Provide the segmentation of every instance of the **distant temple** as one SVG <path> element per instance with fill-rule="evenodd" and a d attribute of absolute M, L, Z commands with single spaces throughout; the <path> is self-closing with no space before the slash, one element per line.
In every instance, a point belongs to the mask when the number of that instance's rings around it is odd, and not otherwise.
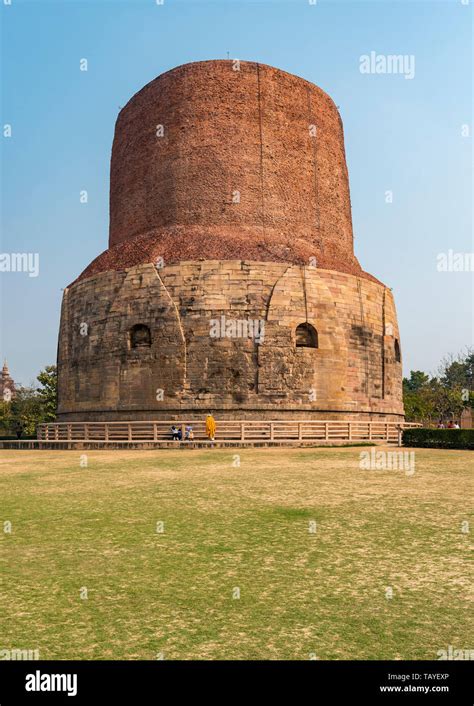
<path fill-rule="evenodd" d="M 7 362 L 5 359 L 3 366 L 0 376 L 0 396 L 2 400 L 7 402 L 11 400 L 15 395 L 15 384 L 13 379 L 10 374 Z"/>

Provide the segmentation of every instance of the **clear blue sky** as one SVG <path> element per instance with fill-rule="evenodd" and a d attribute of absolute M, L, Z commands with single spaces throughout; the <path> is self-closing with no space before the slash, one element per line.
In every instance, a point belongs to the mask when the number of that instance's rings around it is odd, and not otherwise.
<path fill-rule="evenodd" d="M 300 75 L 325 89 L 339 106 L 344 123 L 357 254 L 363 267 L 393 288 L 398 309 L 405 374 L 411 369 L 435 370 L 441 357 L 471 344 L 473 325 L 472 272 L 438 272 L 436 259 L 439 252 L 472 252 L 472 137 L 461 137 L 462 124 L 472 125 L 472 6 L 457 0 L 346 2 L 331 0 L 252 1 L 165 0 L 161 7 L 155 0 L 35 1 L 12 0 L 12 6 L 1 5 L 3 70 L 2 121 L 13 125 L 13 137 L 2 139 L 2 252 L 37 252 L 40 256 L 40 275 L 34 279 L 23 273 L 2 273 L 1 355 L 8 357 L 13 377 L 27 385 L 44 365 L 55 362 L 61 291 L 90 261 L 107 247 L 109 163 L 114 126 L 118 111 L 137 90 L 165 70 L 190 61 L 229 57 L 263 62 Z M 400 75 L 364 75 L 359 72 L 359 56 L 370 53 L 415 55 L 415 78 L 409 81 Z M 89 204 L 79 204 L 79 192 L 88 190 Z M 88 72 L 79 71 L 80 58 L 88 59 Z M 385 191 L 393 190 L 393 204 L 385 203 Z"/>

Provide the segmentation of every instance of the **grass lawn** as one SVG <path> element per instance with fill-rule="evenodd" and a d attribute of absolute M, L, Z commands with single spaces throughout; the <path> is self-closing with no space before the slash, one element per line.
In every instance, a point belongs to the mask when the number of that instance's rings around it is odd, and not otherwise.
<path fill-rule="evenodd" d="M 1 531 L 1 605 L 0 649 L 39 649 L 41 659 L 177 659 L 437 659 L 438 650 L 473 648 L 472 582 L 467 563 L 472 533 L 472 452 L 416 449 L 416 470 L 412 476 L 402 471 L 359 470 L 361 448 L 321 449 L 168 450 L 146 451 L 0 451 L 0 528 L 6 520 L 12 523 L 11 533 Z M 88 467 L 80 467 L 81 453 L 87 454 Z M 462 530 L 468 520 L 471 533 Z"/>

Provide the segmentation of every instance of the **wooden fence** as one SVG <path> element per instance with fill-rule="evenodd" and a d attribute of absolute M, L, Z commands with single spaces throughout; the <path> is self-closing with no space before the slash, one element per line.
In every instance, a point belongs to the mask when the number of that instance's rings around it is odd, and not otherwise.
<path fill-rule="evenodd" d="M 330 441 L 385 441 L 389 443 L 399 443 L 402 428 L 422 426 L 417 423 L 314 420 L 279 420 L 261 421 L 217 420 L 216 441 L 267 442 Z M 205 420 L 172 421 L 88 422 L 63 422 L 38 425 L 37 440 L 50 441 L 150 442 L 163 442 L 172 440 L 171 426 L 175 425 L 180 430 L 184 443 L 186 426 L 192 426 L 194 441 L 206 441 Z"/>

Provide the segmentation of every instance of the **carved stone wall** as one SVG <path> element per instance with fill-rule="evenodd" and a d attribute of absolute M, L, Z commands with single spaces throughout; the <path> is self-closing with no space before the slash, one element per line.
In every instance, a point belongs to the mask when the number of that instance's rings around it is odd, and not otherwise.
<path fill-rule="evenodd" d="M 71 285 L 64 293 L 59 348 L 59 419 L 155 419 L 186 416 L 195 417 L 211 409 L 220 418 L 353 418 L 394 419 L 402 415 L 401 363 L 396 360 L 395 340 L 400 340 L 391 290 L 375 282 L 336 272 L 295 265 L 238 261 L 183 262 L 159 269 L 149 264 L 94 276 Z M 318 348 L 296 347 L 296 326 L 307 321 L 318 334 Z M 131 331 L 138 323 L 150 329 L 150 346 L 131 347 Z"/>

